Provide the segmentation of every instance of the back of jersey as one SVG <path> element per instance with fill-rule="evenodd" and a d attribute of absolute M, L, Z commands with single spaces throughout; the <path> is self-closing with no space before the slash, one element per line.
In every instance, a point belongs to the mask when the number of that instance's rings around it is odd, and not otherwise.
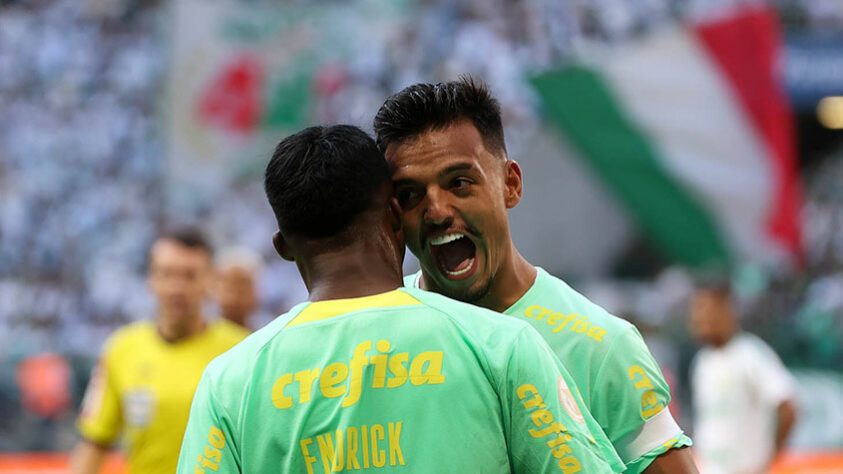
<path fill-rule="evenodd" d="M 593 463 L 592 472 L 610 472 L 585 425 L 564 412 L 582 417 L 576 405 L 565 407 L 552 358 L 533 330 L 525 324 L 417 290 L 401 289 L 373 296 L 302 304 L 209 365 L 197 392 L 182 449 L 178 472 L 339 472 L 366 469 L 411 472 L 575 472 Z"/>

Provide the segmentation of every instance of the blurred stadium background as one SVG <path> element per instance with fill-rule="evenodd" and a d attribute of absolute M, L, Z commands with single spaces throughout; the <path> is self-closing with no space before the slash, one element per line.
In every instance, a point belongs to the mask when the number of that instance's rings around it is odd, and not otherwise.
<path fill-rule="evenodd" d="M 372 116 L 386 96 L 414 82 L 438 82 L 469 73 L 488 82 L 502 103 L 510 157 L 521 162 L 525 175 L 525 200 L 512 212 L 513 234 L 527 258 L 567 280 L 608 309 L 636 323 L 674 386 L 678 419 L 692 433 L 687 366 L 696 348 L 688 335 L 686 303 L 695 270 L 714 262 L 731 271 L 747 327 L 772 345 L 800 381 L 800 419 L 789 447 L 794 456 L 843 452 L 843 97 L 843 55 L 843 2 L 832 0 L 727 1 L 723 0 L 390 0 L 323 1 L 215 0 L 1 0 L 0 9 L 0 439 L 0 470 L 54 462 L 49 454 L 21 457 L 11 453 L 62 453 L 76 441 L 73 421 L 90 369 L 106 336 L 120 325 L 153 314 L 144 279 L 147 246 L 168 223 L 197 223 L 220 245 L 244 245 L 259 251 L 268 263 L 261 277 L 259 326 L 307 296 L 294 267 L 275 257 L 269 240 L 275 225 L 262 193 L 261 174 L 273 145 L 287 133 L 313 123 L 354 123 L 370 131 Z M 659 182 L 628 178 L 641 170 L 611 167 L 613 157 L 630 149 L 671 162 L 652 163 Z M 405 269 L 418 268 L 410 255 Z"/>

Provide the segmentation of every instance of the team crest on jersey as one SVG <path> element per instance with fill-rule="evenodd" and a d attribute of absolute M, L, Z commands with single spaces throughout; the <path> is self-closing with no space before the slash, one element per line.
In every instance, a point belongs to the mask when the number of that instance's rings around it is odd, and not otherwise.
<path fill-rule="evenodd" d="M 560 375 L 558 379 L 557 386 L 559 399 L 562 406 L 571 418 L 577 422 L 582 423 L 584 422 L 584 418 L 574 397 L 563 376 Z"/>
<path fill-rule="evenodd" d="M 137 388 L 127 392 L 123 397 L 124 413 L 128 425 L 132 427 L 145 427 L 150 423 L 154 410 L 155 401 L 154 396 L 150 390 L 146 388 Z"/>

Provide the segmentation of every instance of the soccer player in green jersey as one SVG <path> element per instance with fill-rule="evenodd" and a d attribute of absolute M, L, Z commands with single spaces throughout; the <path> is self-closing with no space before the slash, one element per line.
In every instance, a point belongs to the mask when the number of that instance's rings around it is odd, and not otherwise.
<path fill-rule="evenodd" d="M 424 473 L 605 473 L 622 471 L 624 467 L 584 405 L 569 375 L 534 329 L 526 323 L 420 290 L 402 288 L 401 264 L 404 251 L 400 211 L 392 196 L 388 165 L 373 140 L 355 126 L 310 127 L 280 142 L 266 170 L 265 188 L 280 229 L 272 239 L 280 256 L 296 262 L 311 297 L 209 364 L 196 391 L 179 459 L 178 473 L 245 472 L 326 473 L 359 470 Z"/>
<path fill-rule="evenodd" d="M 585 401 L 631 473 L 696 473 L 689 449 L 690 442 L 668 412 L 669 389 L 658 366 L 634 325 L 611 315 L 569 287 L 566 283 L 529 263 L 516 249 L 510 237 L 507 210 L 518 205 L 522 194 L 522 172 L 517 163 L 507 158 L 499 105 L 485 86 L 467 77 L 450 83 L 412 85 L 387 99 L 374 118 L 378 144 L 390 163 L 395 194 L 403 211 L 404 229 L 407 246 L 420 259 L 421 273 L 404 278 L 408 287 L 422 288 L 503 313 L 531 323 L 573 375 Z"/>

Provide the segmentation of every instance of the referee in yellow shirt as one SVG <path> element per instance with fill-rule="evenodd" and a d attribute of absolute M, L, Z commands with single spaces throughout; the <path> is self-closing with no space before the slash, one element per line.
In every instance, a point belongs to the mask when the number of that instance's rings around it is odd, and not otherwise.
<path fill-rule="evenodd" d="M 106 341 L 83 400 L 78 426 L 83 439 L 75 447 L 71 457 L 71 473 L 97 473 L 109 448 L 122 433 L 126 438 L 129 472 L 146 474 L 174 473 L 194 391 L 205 367 L 213 358 L 232 347 L 246 336 L 247 331 L 225 320 L 208 321 L 202 315 L 202 304 L 209 290 L 213 273 L 211 248 L 201 233 L 192 229 L 182 229 L 160 236 L 150 251 L 148 282 L 157 299 L 157 314 L 154 319 L 131 324 L 116 331 Z"/>

